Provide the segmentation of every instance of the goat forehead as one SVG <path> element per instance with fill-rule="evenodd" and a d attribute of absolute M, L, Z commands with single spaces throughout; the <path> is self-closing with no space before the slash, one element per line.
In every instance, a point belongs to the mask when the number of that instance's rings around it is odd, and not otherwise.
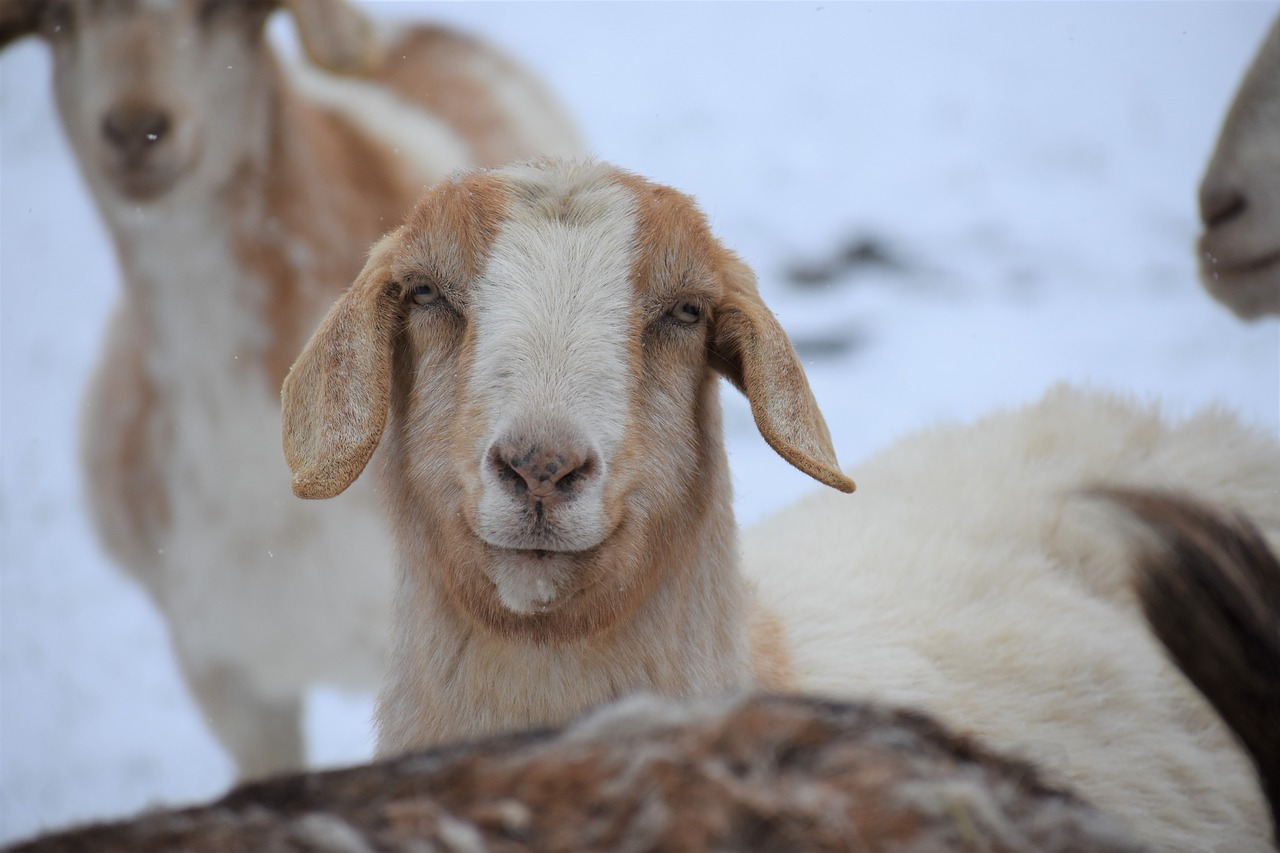
<path fill-rule="evenodd" d="M 525 418 L 553 407 L 557 418 L 585 428 L 606 447 L 621 439 L 629 378 L 629 344 L 634 303 L 632 271 L 636 229 L 635 203 L 631 192 L 613 181 L 565 182 L 533 186 L 516 184 L 510 195 L 506 214 L 489 252 L 487 264 L 473 286 L 475 356 L 472 381 L 490 413 Z"/>

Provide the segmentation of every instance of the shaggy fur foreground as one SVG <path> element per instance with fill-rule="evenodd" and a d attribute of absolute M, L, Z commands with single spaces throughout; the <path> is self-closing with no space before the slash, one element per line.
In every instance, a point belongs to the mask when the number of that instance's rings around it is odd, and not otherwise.
<path fill-rule="evenodd" d="M 136 821 L 46 837 L 13 851 L 265 851 L 588 850 L 844 850 L 1133 851 L 1145 849 L 1126 838 L 1110 818 L 1070 794 L 1042 783 L 1033 767 L 994 755 L 916 713 L 769 695 L 682 705 L 645 697 L 628 700 L 559 731 L 508 736 L 340 771 L 293 776 L 242 787 L 211 807 L 147 816 Z"/>

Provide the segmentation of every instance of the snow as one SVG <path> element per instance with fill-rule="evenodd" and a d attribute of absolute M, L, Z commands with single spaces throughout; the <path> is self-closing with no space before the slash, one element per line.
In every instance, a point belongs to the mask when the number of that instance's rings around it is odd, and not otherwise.
<path fill-rule="evenodd" d="M 1280 328 L 1274 320 L 1244 325 L 1203 294 L 1194 276 L 1195 188 L 1235 85 L 1277 8 L 1275 4 L 863 4 L 793 3 L 375 4 L 378 15 L 449 20 L 505 45 L 539 70 L 568 103 L 598 155 L 697 196 L 721 237 L 757 269 L 766 298 L 800 346 L 842 460 L 857 478 L 857 461 L 910 429 L 1036 398 L 1052 383 L 1068 378 L 1160 400 L 1174 415 L 1217 402 L 1280 436 Z M 46 46 L 28 39 L 0 58 L 0 843 L 54 827 L 216 797 L 231 781 L 231 765 L 206 732 L 178 677 L 163 625 L 142 594 L 103 558 L 86 523 L 74 446 L 80 395 L 118 285 L 111 250 L 60 133 L 48 85 Z M 746 404 L 729 390 L 726 416 L 739 516 L 749 523 L 815 486 L 774 456 L 755 433 Z M 308 732 L 316 763 L 343 764 L 369 755 L 371 698 L 318 688 L 309 699 Z M 276 22 L 276 36 L 290 42 L 288 24 Z"/>

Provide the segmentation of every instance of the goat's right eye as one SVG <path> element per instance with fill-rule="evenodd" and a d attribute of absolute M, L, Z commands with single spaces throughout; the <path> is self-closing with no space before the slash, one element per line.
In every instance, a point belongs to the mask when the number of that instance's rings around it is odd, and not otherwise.
<path fill-rule="evenodd" d="M 409 292 L 409 297 L 416 305 L 423 306 L 437 302 L 442 296 L 439 286 L 432 283 L 424 283 L 418 282 Z"/>

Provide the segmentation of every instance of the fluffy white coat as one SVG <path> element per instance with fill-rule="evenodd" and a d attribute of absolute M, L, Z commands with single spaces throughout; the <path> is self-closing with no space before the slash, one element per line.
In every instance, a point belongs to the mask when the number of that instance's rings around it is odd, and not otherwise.
<path fill-rule="evenodd" d="M 1207 501 L 1248 511 L 1275 547 L 1280 541 L 1280 449 L 1272 438 L 1243 426 L 1227 412 L 1206 410 L 1173 425 L 1154 406 L 1060 386 L 1035 405 L 993 414 L 969 426 L 939 426 L 903 440 L 856 467 L 860 492 L 852 497 L 820 492 L 744 532 L 745 571 L 786 625 L 797 683 L 805 690 L 836 696 L 869 697 L 922 710 L 1032 759 L 1129 824 L 1139 836 L 1172 851 L 1266 851 L 1266 811 L 1252 768 L 1215 713 L 1166 658 L 1132 601 L 1124 541 L 1110 508 L 1079 490 L 1099 482 L 1184 489 Z"/>

